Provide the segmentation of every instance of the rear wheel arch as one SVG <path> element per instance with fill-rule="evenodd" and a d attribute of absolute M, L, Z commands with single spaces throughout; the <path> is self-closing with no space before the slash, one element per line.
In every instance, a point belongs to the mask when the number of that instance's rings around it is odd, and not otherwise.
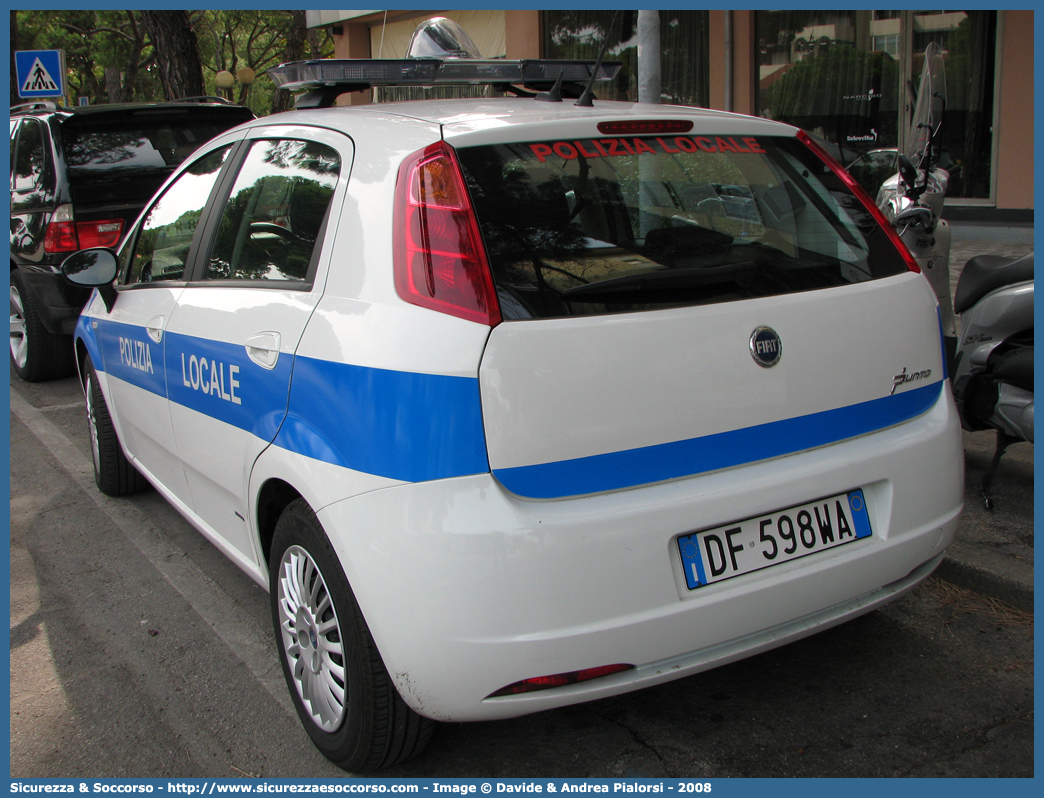
<path fill-rule="evenodd" d="M 258 533 L 261 552 L 266 568 L 270 561 L 271 548 L 277 522 L 288 505 L 294 501 L 303 498 L 299 492 L 289 483 L 281 479 L 271 478 L 264 483 L 259 491 L 256 506 Z"/>

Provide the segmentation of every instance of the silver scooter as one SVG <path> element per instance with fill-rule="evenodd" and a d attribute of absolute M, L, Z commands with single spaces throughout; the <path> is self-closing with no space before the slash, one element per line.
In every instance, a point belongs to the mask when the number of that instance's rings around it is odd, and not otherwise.
<path fill-rule="evenodd" d="M 953 301 L 950 296 L 949 260 L 951 239 L 949 225 L 941 216 L 950 173 L 938 167 L 938 136 L 946 103 L 944 62 L 941 51 L 933 42 L 927 48 L 914 113 L 904 151 L 898 155 L 899 173 L 886 181 L 878 192 L 877 204 L 893 224 L 937 295 L 948 370 L 963 427 L 970 431 L 993 429 L 997 431 L 996 451 L 979 487 L 987 509 L 993 509 L 991 488 L 1002 454 L 1011 443 L 1033 440 L 1033 254 L 1017 260 L 987 255 L 971 258 L 963 268 Z M 961 316 L 959 339 L 955 313 Z"/>
<path fill-rule="evenodd" d="M 878 191 L 876 203 L 892 224 L 933 288 L 939 304 L 943 335 L 948 359 L 953 357 L 956 347 L 956 323 L 951 295 L 949 263 L 951 243 L 951 233 L 948 222 L 941 217 L 950 176 L 948 171 L 939 167 L 938 136 L 946 106 L 944 60 L 940 49 L 933 41 L 926 49 L 920 84 L 910 128 L 903 151 L 898 154 L 898 173 L 884 182 Z"/>
<path fill-rule="evenodd" d="M 986 509 L 993 509 L 991 487 L 1001 457 L 1008 446 L 1019 441 L 1034 442 L 1034 375 L 1033 253 L 1016 260 L 999 256 L 981 255 L 969 260 L 962 271 L 955 293 L 954 308 L 961 317 L 960 339 L 950 373 L 954 395 L 964 428 L 968 430 L 996 429 L 997 433 L 996 453 L 980 484 L 980 490 Z"/>

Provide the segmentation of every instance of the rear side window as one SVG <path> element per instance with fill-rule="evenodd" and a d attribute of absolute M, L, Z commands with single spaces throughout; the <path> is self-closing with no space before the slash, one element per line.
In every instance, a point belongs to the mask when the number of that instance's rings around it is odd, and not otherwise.
<path fill-rule="evenodd" d="M 476 211 L 505 320 L 621 312 L 730 301 L 827 288 L 905 272 L 907 266 L 884 232 L 852 192 L 798 140 L 792 138 L 700 135 L 533 142 L 461 148 L 457 152 Z"/>
<path fill-rule="evenodd" d="M 305 281 L 309 278 L 321 231 L 340 172 L 340 157 L 336 151 L 322 143 L 297 140 L 260 140 L 253 143 L 222 211 L 214 244 L 209 258 L 206 279 L 229 280 Z"/>

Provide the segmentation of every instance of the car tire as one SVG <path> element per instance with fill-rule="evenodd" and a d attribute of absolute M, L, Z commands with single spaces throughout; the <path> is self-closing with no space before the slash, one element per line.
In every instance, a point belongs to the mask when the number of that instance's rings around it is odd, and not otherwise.
<path fill-rule="evenodd" d="M 109 413 L 93 364 L 88 359 L 85 364 L 86 375 L 84 386 L 86 414 L 96 484 L 103 493 L 110 496 L 121 496 L 140 492 L 150 485 L 125 456 Z"/>
<path fill-rule="evenodd" d="M 13 367 L 20 378 L 27 382 L 37 382 L 71 374 L 73 365 L 71 336 L 51 334 L 45 327 L 36 306 L 34 296 L 27 288 L 24 278 L 15 268 L 10 274 L 10 351 Z"/>
<path fill-rule="evenodd" d="M 349 771 L 367 771 L 398 764 L 420 753 L 428 743 L 435 723 L 411 710 L 402 699 L 389 676 L 337 558 L 315 514 L 303 499 L 290 502 L 276 523 L 270 560 L 270 592 L 273 623 L 283 671 L 296 710 L 312 742 L 329 760 Z"/>

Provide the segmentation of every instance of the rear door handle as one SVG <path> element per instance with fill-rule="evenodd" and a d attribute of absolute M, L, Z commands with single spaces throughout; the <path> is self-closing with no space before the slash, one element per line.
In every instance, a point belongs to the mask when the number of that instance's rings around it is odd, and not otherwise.
<path fill-rule="evenodd" d="M 250 359 L 261 367 L 270 370 L 276 366 L 280 352 L 280 336 L 278 332 L 261 332 L 252 336 L 246 341 L 245 348 Z"/>

